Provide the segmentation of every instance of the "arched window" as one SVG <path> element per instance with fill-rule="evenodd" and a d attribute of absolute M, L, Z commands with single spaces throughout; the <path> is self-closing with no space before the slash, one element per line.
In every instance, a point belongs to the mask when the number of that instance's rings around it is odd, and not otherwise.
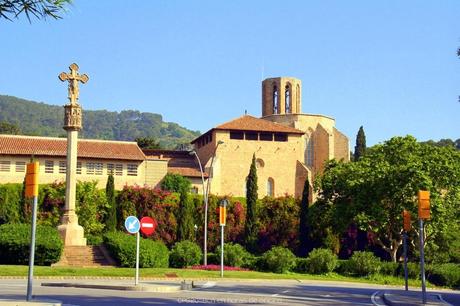
<path fill-rule="evenodd" d="M 305 164 L 310 168 L 314 167 L 313 166 L 314 158 L 314 148 L 313 137 L 307 137 L 305 140 Z"/>
<path fill-rule="evenodd" d="M 268 178 L 267 183 L 267 195 L 273 197 L 274 197 L 274 179 L 272 178 Z"/>
<path fill-rule="evenodd" d="M 285 113 L 290 113 L 292 112 L 291 97 L 291 88 L 289 84 L 288 83 L 285 87 Z"/>
<path fill-rule="evenodd" d="M 297 107 L 296 111 L 297 113 L 301 113 L 300 104 L 300 87 L 298 83 L 296 86 L 296 109 Z"/>
<path fill-rule="evenodd" d="M 278 93 L 278 89 L 276 85 L 274 85 L 273 88 L 273 114 L 277 114 L 278 112 L 278 101 L 279 97 Z"/>

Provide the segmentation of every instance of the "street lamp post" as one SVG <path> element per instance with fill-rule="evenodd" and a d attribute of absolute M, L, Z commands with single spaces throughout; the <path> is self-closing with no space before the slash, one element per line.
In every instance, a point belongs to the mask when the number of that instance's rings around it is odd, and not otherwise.
<path fill-rule="evenodd" d="M 202 166 L 201 161 L 195 150 L 193 150 L 189 153 L 195 155 L 199 165 L 202 181 L 203 194 L 205 207 L 204 226 L 204 240 L 203 251 L 204 261 L 203 259 L 204 266 L 207 266 L 207 232 L 208 224 L 207 220 L 208 210 L 208 202 L 209 188 L 210 182 L 212 175 L 212 170 L 214 159 L 215 154 L 219 145 L 224 143 L 223 141 L 219 140 L 216 145 L 214 153 L 212 157 L 210 168 L 211 169 L 210 174 L 207 181 L 206 187 L 205 188 L 204 174 Z"/>

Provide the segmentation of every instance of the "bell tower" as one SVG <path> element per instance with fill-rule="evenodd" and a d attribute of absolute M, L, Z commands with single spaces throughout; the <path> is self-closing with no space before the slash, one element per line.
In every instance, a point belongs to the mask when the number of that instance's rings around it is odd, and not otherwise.
<path fill-rule="evenodd" d="M 262 81 L 262 117 L 279 114 L 292 114 L 301 113 L 301 80 L 290 77 L 278 77 L 276 78 L 269 78 Z"/>

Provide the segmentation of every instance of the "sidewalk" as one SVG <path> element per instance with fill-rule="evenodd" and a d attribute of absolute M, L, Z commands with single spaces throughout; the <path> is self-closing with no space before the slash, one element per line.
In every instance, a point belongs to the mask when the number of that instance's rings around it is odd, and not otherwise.
<path fill-rule="evenodd" d="M 426 304 L 423 304 L 422 299 L 422 291 L 415 291 L 393 290 L 384 292 L 383 299 L 387 305 L 394 306 L 408 306 L 431 305 L 429 306 L 451 305 L 443 300 L 440 294 L 433 293 L 427 292 L 426 295 Z"/>

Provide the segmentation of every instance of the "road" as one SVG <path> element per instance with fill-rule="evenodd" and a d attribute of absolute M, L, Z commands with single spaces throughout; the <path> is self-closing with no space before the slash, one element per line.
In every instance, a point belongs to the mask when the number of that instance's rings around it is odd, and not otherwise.
<path fill-rule="evenodd" d="M 380 297 L 383 291 L 393 291 L 398 289 L 381 286 L 365 284 L 339 283 L 304 281 L 233 281 L 197 282 L 201 287 L 192 290 L 169 293 L 161 293 L 130 291 L 92 289 L 59 287 L 47 287 L 41 286 L 41 282 L 66 282 L 92 284 L 132 285 L 132 281 L 126 280 L 35 280 L 33 290 L 34 298 L 42 300 L 57 300 L 68 306 L 79 305 L 84 306 L 89 305 L 93 306 L 98 305 L 106 306 L 113 305 L 175 305 L 192 303 L 198 305 L 216 304 L 221 305 L 358 305 L 385 305 Z M 0 298 L 24 300 L 26 291 L 26 280 L 2 279 L 0 283 Z M 460 305 L 460 291 L 442 291 L 441 293 L 444 299 L 453 305 Z M 161 282 L 161 284 L 179 284 L 175 282 Z M 159 283 L 145 281 L 142 283 Z"/>

